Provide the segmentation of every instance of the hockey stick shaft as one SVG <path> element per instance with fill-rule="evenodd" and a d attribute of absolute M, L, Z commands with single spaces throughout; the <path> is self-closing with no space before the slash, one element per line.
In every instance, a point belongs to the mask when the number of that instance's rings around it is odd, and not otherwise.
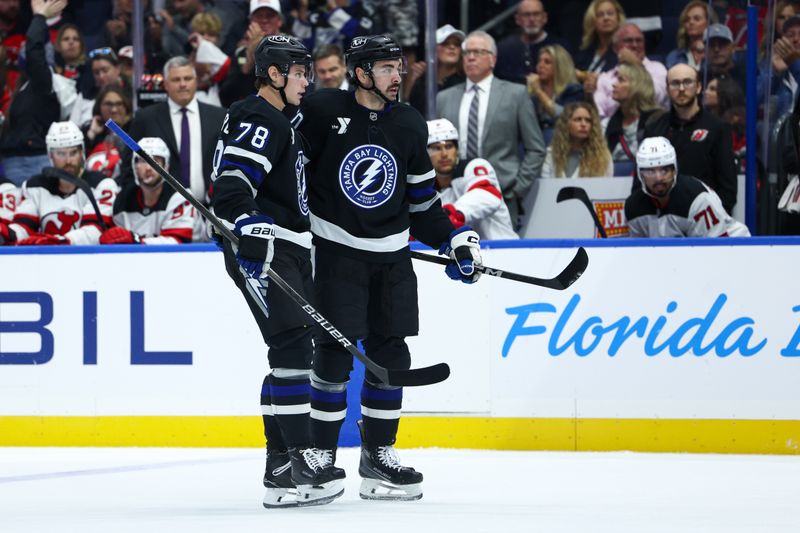
<path fill-rule="evenodd" d="M 600 220 L 592 203 L 585 190 L 581 187 L 567 186 L 559 190 L 556 201 L 559 202 L 570 199 L 577 199 L 585 206 L 591 215 L 595 226 L 602 239 L 603 238 L 607 238 L 607 234 L 603 225 Z"/>
<path fill-rule="evenodd" d="M 512 280 L 557 290 L 563 290 L 574 284 L 584 272 L 588 264 L 588 255 L 583 247 L 579 247 L 575 256 L 567 266 L 555 278 L 539 278 L 493 268 L 482 265 L 476 268 L 483 274 Z M 442 265 L 449 265 L 450 259 L 416 251 L 411 251 L 412 258 Z"/>
<path fill-rule="evenodd" d="M 434 384 L 445 380 L 450 374 L 449 366 L 444 362 L 428 367 L 408 370 L 388 369 L 380 365 L 363 353 L 332 324 L 326 319 L 288 283 L 270 268 L 266 272 L 269 278 L 324 330 L 354 357 L 363 363 L 368 370 L 374 374 L 384 383 L 391 386 L 418 386 Z M 148 154 L 123 130 L 110 118 L 106 124 L 132 151 L 143 159 L 177 192 L 205 217 L 223 237 L 238 246 L 238 237 L 186 189 L 181 183 L 162 167 Z"/>

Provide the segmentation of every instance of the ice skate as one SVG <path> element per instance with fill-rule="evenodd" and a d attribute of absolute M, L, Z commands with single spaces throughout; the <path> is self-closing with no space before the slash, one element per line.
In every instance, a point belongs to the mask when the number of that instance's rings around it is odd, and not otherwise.
<path fill-rule="evenodd" d="M 363 444 L 361 451 L 359 473 L 363 479 L 359 490 L 361 499 L 376 500 L 419 500 L 422 496 L 422 490 L 421 483 L 423 479 L 423 475 L 412 468 L 401 465 L 397 453 L 392 445 L 388 445 L 371 448 Z"/>
<path fill-rule="evenodd" d="M 333 451 L 314 448 L 290 449 L 289 454 L 291 461 L 291 479 L 297 489 L 297 504 L 301 506 L 321 505 L 326 504 L 341 496 L 344 492 L 343 483 L 345 476 L 344 470 L 333 466 Z"/>
<path fill-rule="evenodd" d="M 291 479 L 291 464 L 288 452 L 286 452 L 267 451 L 267 455 L 266 468 L 263 483 L 266 488 L 266 493 L 264 497 L 263 504 L 265 508 L 275 508 L 294 507 L 298 506 L 297 495 L 297 491 L 295 485 Z"/>

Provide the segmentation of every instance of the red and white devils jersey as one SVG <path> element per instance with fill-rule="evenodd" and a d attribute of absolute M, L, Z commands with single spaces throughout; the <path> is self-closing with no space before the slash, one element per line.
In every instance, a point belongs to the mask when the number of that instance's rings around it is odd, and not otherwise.
<path fill-rule="evenodd" d="M 725 210 L 718 195 L 697 178 L 683 174 L 676 176 L 676 182 L 671 192 L 668 205 L 664 207 L 658 207 L 653 199 L 639 188 L 625 201 L 625 215 L 631 237 L 729 237 L 750 236 L 748 228 L 731 217 Z"/>
<path fill-rule="evenodd" d="M 120 193 L 115 202 L 113 220 L 115 225 L 126 229 L 140 236 L 142 244 L 166 244 L 187 243 L 192 241 L 194 228 L 199 218 L 194 207 L 179 194 L 164 184 L 156 205 L 149 207 L 144 205 L 143 196 L 141 188 L 133 183 L 129 183 Z"/>
<path fill-rule="evenodd" d="M 449 187 L 440 191 L 441 200 L 444 208 L 449 211 L 449 205 L 464 215 L 464 223 L 474 228 L 483 240 L 512 239 L 519 238 L 512 228 L 509 211 L 502 197 L 495 170 L 487 160 L 481 158 L 477 158 L 465 164 L 459 164 L 455 170 L 456 175 L 463 175 L 452 180 Z"/>
<path fill-rule="evenodd" d="M 18 205 L 21 201 L 21 190 L 11 182 L 0 179 L 0 223 L 11 223 Z"/>
<path fill-rule="evenodd" d="M 11 226 L 19 241 L 29 237 L 31 233 L 41 233 L 68 237 L 70 244 L 80 245 L 97 244 L 102 231 L 96 210 L 86 194 L 79 188 L 69 195 L 60 194 L 58 179 L 41 175 L 37 175 L 23 183 L 22 200 L 18 206 Z M 85 171 L 81 177 L 91 188 L 103 221 L 109 228 L 112 224 L 113 205 L 119 188 L 115 181 L 98 172 Z"/>

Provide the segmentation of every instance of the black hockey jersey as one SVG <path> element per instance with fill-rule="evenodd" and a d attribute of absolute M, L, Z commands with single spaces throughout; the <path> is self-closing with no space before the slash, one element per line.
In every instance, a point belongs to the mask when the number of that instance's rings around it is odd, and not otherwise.
<path fill-rule="evenodd" d="M 454 229 L 443 209 L 438 194 L 434 188 L 435 175 L 427 151 L 427 124 L 416 110 L 405 104 L 390 104 L 381 112 L 372 111 L 357 103 L 354 93 L 332 89 L 321 89 L 303 99 L 299 113 L 294 122 L 307 144 L 311 227 L 315 245 L 334 249 L 340 253 L 369 261 L 392 262 L 409 255 L 408 242 L 410 234 L 427 245 L 438 248 Z"/>
<path fill-rule="evenodd" d="M 258 211 L 272 218 L 276 227 L 276 238 L 290 241 L 310 249 L 309 209 L 302 148 L 287 117 L 261 97 L 252 95 L 232 105 L 223 122 L 214 157 L 214 172 L 212 176 L 212 204 L 217 215 L 232 224 L 243 214 Z"/>

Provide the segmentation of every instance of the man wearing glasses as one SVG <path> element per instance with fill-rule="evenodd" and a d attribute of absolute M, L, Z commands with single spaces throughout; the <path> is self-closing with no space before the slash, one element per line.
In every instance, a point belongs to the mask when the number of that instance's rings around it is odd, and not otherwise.
<path fill-rule="evenodd" d="M 672 67 L 667 73 L 667 83 L 671 106 L 669 112 L 653 118 L 645 127 L 645 137 L 661 136 L 668 138 L 678 155 L 678 164 L 681 172 L 698 178 L 718 194 L 726 211 L 730 214 L 737 200 L 737 179 L 733 153 L 730 126 L 717 117 L 701 108 L 698 97 L 702 89 L 697 70 L 685 64 L 679 64 Z M 634 188 L 639 186 L 634 179 Z"/>
<path fill-rule="evenodd" d="M 570 51 L 570 45 L 564 40 L 549 34 L 544 29 L 548 21 L 548 15 L 540 0 L 523 0 L 518 6 L 515 16 L 515 22 L 519 28 L 520 32 L 508 36 L 498 43 L 498 55 L 495 73 L 499 78 L 518 83 L 526 84 L 526 75 L 535 72 L 539 51 L 544 46 L 554 44 L 560 45 Z"/>
<path fill-rule="evenodd" d="M 646 69 L 653 81 L 656 101 L 665 108 L 669 103 L 666 87 L 666 68 L 662 63 L 648 59 L 645 54 L 645 36 L 636 24 L 626 23 L 613 35 L 612 44 L 618 59 L 618 63 L 632 65 L 641 65 Z M 619 106 L 618 102 L 612 98 L 613 86 L 617 78 L 618 66 L 599 75 L 596 89 L 594 93 L 594 100 L 601 118 L 607 118 L 614 114 Z"/>
<path fill-rule="evenodd" d="M 87 55 L 94 83 L 82 83 L 81 94 L 71 111 L 70 120 L 79 126 L 83 126 L 92 120 L 95 99 L 100 90 L 109 85 L 116 84 L 132 95 L 131 81 L 122 76 L 119 59 L 114 50 L 106 46 L 89 51 Z"/>
<path fill-rule="evenodd" d="M 521 203 L 530 188 L 533 179 L 539 177 L 545 156 L 545 146 L 534 108 L 524 85 L 497 79 L 493 74 L 496 62 L 497 49 L 493 38 L 485 32 L 476 31 L 469 34 L 463 45 L 463 63 L 467 81 L 437 94 L 437 107 L 439 115 L 454 124 L 459 131 L 459 146 L 463 147 L 465 156 L 470 159 L 481 157 L 488 160 L 495 169 L 515 229 L 520 226 Z M 524 148 L 524 158 L 520 160 L 517 149 L 521 143 Z"/>

